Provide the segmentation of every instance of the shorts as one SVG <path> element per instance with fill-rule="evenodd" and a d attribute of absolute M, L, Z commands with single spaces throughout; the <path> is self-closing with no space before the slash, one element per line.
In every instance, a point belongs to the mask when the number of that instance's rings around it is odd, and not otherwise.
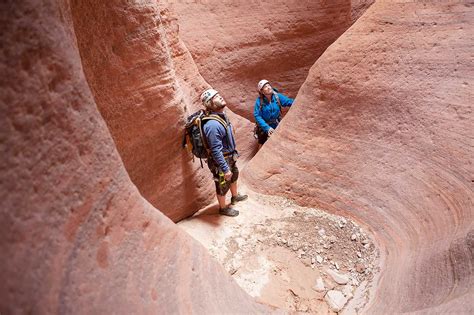
<path fill-rule="evenodd" d="M 257 125 L 256 133 L 258 141 L 258 145 L 259 144 L 263 145 L 267 140 L 268 138 L 268 134 L 259 127 Z"/>
<path fill-rule="evenodd" d="M 208 166 L 213 176 L 213 179 L 215 183 L 216 191 L 217 195 L 225 196 L 230 188 L 230 184 L 236 182 L 239 176 L 239 171 L 237 167 L 236 162 L 232 156 L 225 158 L 225 159 L 229 166 L 232 173 L 232 176 L 230 180 L 231 181 L 227 181 L 223 184 L 221 183 L 219 173 L 219 168 L 212 159 L 208 159 Z"/>

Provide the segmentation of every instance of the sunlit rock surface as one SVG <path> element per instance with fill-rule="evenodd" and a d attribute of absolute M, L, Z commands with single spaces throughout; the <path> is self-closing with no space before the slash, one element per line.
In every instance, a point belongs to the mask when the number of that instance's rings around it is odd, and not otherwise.
<path fill-rule="evenodd" d="M 474 113 L 474 68 L 473 61 L 474 39 L 474 6 L 470 2 L 410 1 L 381 1 L 375 3 L 352 27 L 331 46 L 312 68 L 297 97 L 296 103 L 271 139 L 250 163 L 246 171 L 246 180 L 258 191 L 291 197 L 303 204 L 320 206 L 332 212 L 349 216 L 368 226 L 381 246 L 383 257 L 382 274 L 373 291 L 372 301 L 366 308 L 367 313 L 384 314 L 405 312 L 466 314 L 474 311 L 473 271 L 474 261 Z"/>
<path fill-rule="evenodd" d="M 214 199 L 214 187 L 211 176 L 206 166 L 202 169 L 199 162 L 192 163 L 189 153 L 182 149 L 183 129 L 186 117 L 201 107 L 199 96 L 209 86 L 200 75 L 189 53 L 180 40 L 176 18 L 162 3 L 155 1 L 134 2 L 85 0 L 71 2 L 71 10 L 85 73 L 98 107 L 108 126 L 130 177 L 145 198 L 175 221 L 191 215 Z M 230 118 L 236 129 L 238 148 L 241 154 L 241 167 L 253 152 L 255 145 L 251 134 L 253 127 L 248 121 L 230 113 Z"/>
<path fill-rule="evenodd" d="M 257 96 L 256 87 L 258 81 L 265 78 L 269 80 L 285 94 L 294 97 L 307 76 L 309 68 L 331 43 L 335 41 L 374 0 L 295 1 L 274 0 L 270 1 L 169 1 L 171 9 L 176 12 L 180 27 L 180 35 L 191 53 L 203 77 L 212 85 L 220 89 L 230 101 L 230 106 L 235 112 L 253 120 L 253 105 Z"/>
<path fill-rule="evenodd" d="M 2 257 L 0 268 L 0 314 L 145 314 L 158 313 L 171 314 L 264 313 L 269 311 L 252 300 L 208 254 L 204 248 L 175 226 L 171 221 L 142 198 L 128 176 L 105 124 L 98 111 L 83 74 L 67 2 L 45 1 L 7 1 L 0 5 L 1 48 L 0 54 L 0 148 L 2 155 L 0 163 L 0 250 Z"/>

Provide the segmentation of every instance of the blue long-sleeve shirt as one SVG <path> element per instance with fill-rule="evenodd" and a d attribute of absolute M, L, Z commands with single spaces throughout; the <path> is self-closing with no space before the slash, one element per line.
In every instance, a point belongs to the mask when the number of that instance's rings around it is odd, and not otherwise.
<path fill-rule="evenodd" d="M 232 153 L 236 151 L 236 146 L 232 126 L 228 120 L 226 115 L 222 113 L 211 113 L 213 114 L 217 114 L 227 122 L 227 134 L 223 125 L 219 122 L 215 120 L 210 120 L 205 123 L 203 129 L 205 135 L 211 152 L 212 157 L 219 167 L 224 173 L 228 172 L 230 168 L 224 157 L 224 153 Z"/>
<path fill-rule="evenodd" d="M 256 122 L 264 132 L 268 132 L 270 128 L 276 129 L 278 123 L 278 119 L 280 116 L 280 109 L 276 100 L 275 95 L 272 95 L 271 102 L 269 103 L 267 98 L 263 96 L 263 103 L 261 111 L 260 106 L 261 98 L 260 96 L 256 99 L 254 109 L 254 117 Z M 282 107 L 288 107 L 292 105 L 294 100 L 282 94 L 278 93 L 280 101 Z"/>

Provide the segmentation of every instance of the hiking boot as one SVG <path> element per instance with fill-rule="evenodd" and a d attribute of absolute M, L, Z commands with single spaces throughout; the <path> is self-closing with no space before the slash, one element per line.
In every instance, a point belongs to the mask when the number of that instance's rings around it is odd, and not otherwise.
<path fill-rule="evenodd" d="M 227 216 L 234 217 L 239 215 L 239 211 L 234 209 L 230 207 L 225 207 L 227 208 L 220 208 L 219 210 L 219 214 Z"/>
<path fill-rule="evenodd" d="M 242 195 L 238 194 L 238 195 L 234 197 L 233 195 L 231 198 L 231 204 L 233 205 L 238 202 L 246 200 L 248 197 L 248 195 Z"/>

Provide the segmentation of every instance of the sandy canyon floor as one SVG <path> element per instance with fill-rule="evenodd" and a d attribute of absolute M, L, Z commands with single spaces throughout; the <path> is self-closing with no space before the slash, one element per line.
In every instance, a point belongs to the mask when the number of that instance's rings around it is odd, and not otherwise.
<path fill-rule="evenodd" d="M 322 314 L 341 312 L 355 313 L 368 303 L 372 285 L 379 271 L 379 253 L 373 241 L 359 225 L 345 218 L 329 214 L 318 209 L 301 207 L 290 200 L 280 197 L 262 195 L 251 192 L 248 200 L 239 203 L 234 207 L 240 211 L 239 217 L 231 218 L 218 215 L 216 205 L 201 210 L 192 217 L 177 224 L 206 247 L 214 258 L 218 260 L 226 270 L 246 292 L 261 302 L 286 310 Z"/>

